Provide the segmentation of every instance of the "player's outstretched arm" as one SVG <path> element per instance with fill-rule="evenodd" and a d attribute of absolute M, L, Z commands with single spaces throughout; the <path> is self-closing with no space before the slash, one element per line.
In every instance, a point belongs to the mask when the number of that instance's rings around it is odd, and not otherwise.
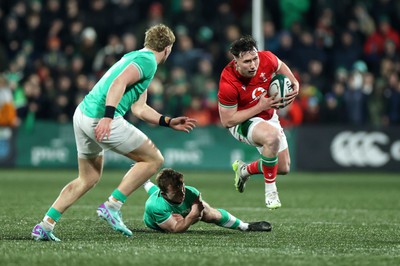
<path fill-rule="evenodd" d="M 196 125 L 197 121 L 191 118 L 182 116 L 182 117 L 171 118 L 162 115 L 155 110 L 146 103 L 147 99 L 147 89 L 139 98 L 137 102 L 132 105 L 131 110 L 134 115 L 140 119 L 144 121 L 149 123 L 163 126 L 170 127 L 178 131 L 183 131 L 189 133 Z"/>
<path fill-rule="evenodd" d="M 197 120 L 196 120 L 192 118 L 181 116 L 183 117 L 176 117 L 171 119 L 169 126 L 174 129 L 180 131 L 184 131 L 188 133 L 196 127 Z"/>

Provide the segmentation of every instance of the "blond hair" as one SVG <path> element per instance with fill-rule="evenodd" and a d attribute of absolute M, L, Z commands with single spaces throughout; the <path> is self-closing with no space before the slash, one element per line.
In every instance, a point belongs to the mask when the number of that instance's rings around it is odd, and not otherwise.
<path fill-rule="evenodd" d="M 163 24 L 160 24 L 153 26 L 150 28 L 145 32 L 145 36 L 144 47 L 148 48 L 157 52 L 161 52 L 167 47 L 171 45 L 175 42 L 175 36 L 171 29 L 167 26 Z"/>

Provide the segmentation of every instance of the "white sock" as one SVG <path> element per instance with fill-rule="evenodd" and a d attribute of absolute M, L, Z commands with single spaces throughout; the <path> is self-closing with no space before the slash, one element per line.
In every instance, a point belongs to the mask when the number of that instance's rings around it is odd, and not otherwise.
<path fill-rule="evenodd" d="M 143 186 L 146 191 L 147 192 L 148 192 L 150 188 L 154 186 L 154 184 L 149 180 L 147 180 L 143 185 Z"/>
<path fill-rule="evenodd" d="M 47 231 L 53 231 L 56 224 L 56 222 L 53 223 L 55 224 L 53 224 L 49 222 L 48 221 L 48 220 L 50 217 L 46 215 L 43 219 L 44 220 L 40 223 L 43 228 Z"/>
<path fill-rule="evenodd" d="M 244 165 L 244 167 L 241 167 L 240 172 L 241 176 L 243 177 L 247 177 L 251 175 L 248 171 L 247 169 L 247 165 Z"/>
<path fill-rule="evenodd" d="M 109 208 L 111 208 L 118 211 L 119 210 L 120 210 L 123 204 L 121 201 L 116 201 L 115 202 L 114 197 L 111 196 L 107 199 L 109 200 L 105 202 L 105 205 Z"/>
<path fill-rule="evenodd" d="M 276 182 L 272 182 L 274 183 L 265 183 L 265 193 L 276 192 L 277 190 Z"/>
<path fill-rule="evenodd" d="M 248 229 L 249 225 L 250 224 L 241 221 L 238 227 L 238 229 L 242 231 L 246 231 Z"/>

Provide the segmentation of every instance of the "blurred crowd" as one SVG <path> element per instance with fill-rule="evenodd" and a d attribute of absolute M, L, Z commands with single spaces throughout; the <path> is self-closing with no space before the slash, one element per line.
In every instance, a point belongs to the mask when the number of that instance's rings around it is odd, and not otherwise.
<path fill-rule="evenodd" d="M 155 78 L 148 89 L 149 104 L 160 112 L 171 116 L 186 115 L 198 119 L 200 126 L 219 124 L 217 95 L 219 76 L 223 68 L 231 59 L 228 50 L 230 43 L 244 34 L 251 34 L 252 1 L 246 0 L 90 0 L 86 1 L 70 0 L 1 0 L 0 8 L 0 125 L 16 126 L 34 123 L 35 119 L 51 120 L 66 123 L 71 121 L 75 107 L 111 65 L 125 53 L 143 47 L 144 31 L 151 26 L 160 23 L 168 25 L 174 30 L 177 39 L 170 57 L 164 65 L 160 65 Z M 258 48 L 272 51 L 291 68 L 300 82 L 301 91 L 296 101 L 290 106 L 279 111 L 283 126 L 288 127 L 304 124 L 343 124 L 384 126 L 400 124 L 400 0 L 366 0 L 362 1 L 336 0 L 264 0 L 263 20 L 264 46 Z M 140 123 L 133 117 L 129 117 L 133 123 Z"/>

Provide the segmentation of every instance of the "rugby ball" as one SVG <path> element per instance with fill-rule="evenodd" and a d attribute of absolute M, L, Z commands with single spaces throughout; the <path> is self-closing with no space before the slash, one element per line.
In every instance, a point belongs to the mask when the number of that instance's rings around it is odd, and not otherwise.
<path fill-rule="evenodd" d="M 276 74 L 271 80 L 268 91 L 268 96 L 273 96 L 277 94 L 276 98 L 283 98 L 289 93 L 293 91 L 292 84 L 288 77 L 286 75 L 280 74 Z M 284 100 L 282 100 L 283 104 Z"/>

